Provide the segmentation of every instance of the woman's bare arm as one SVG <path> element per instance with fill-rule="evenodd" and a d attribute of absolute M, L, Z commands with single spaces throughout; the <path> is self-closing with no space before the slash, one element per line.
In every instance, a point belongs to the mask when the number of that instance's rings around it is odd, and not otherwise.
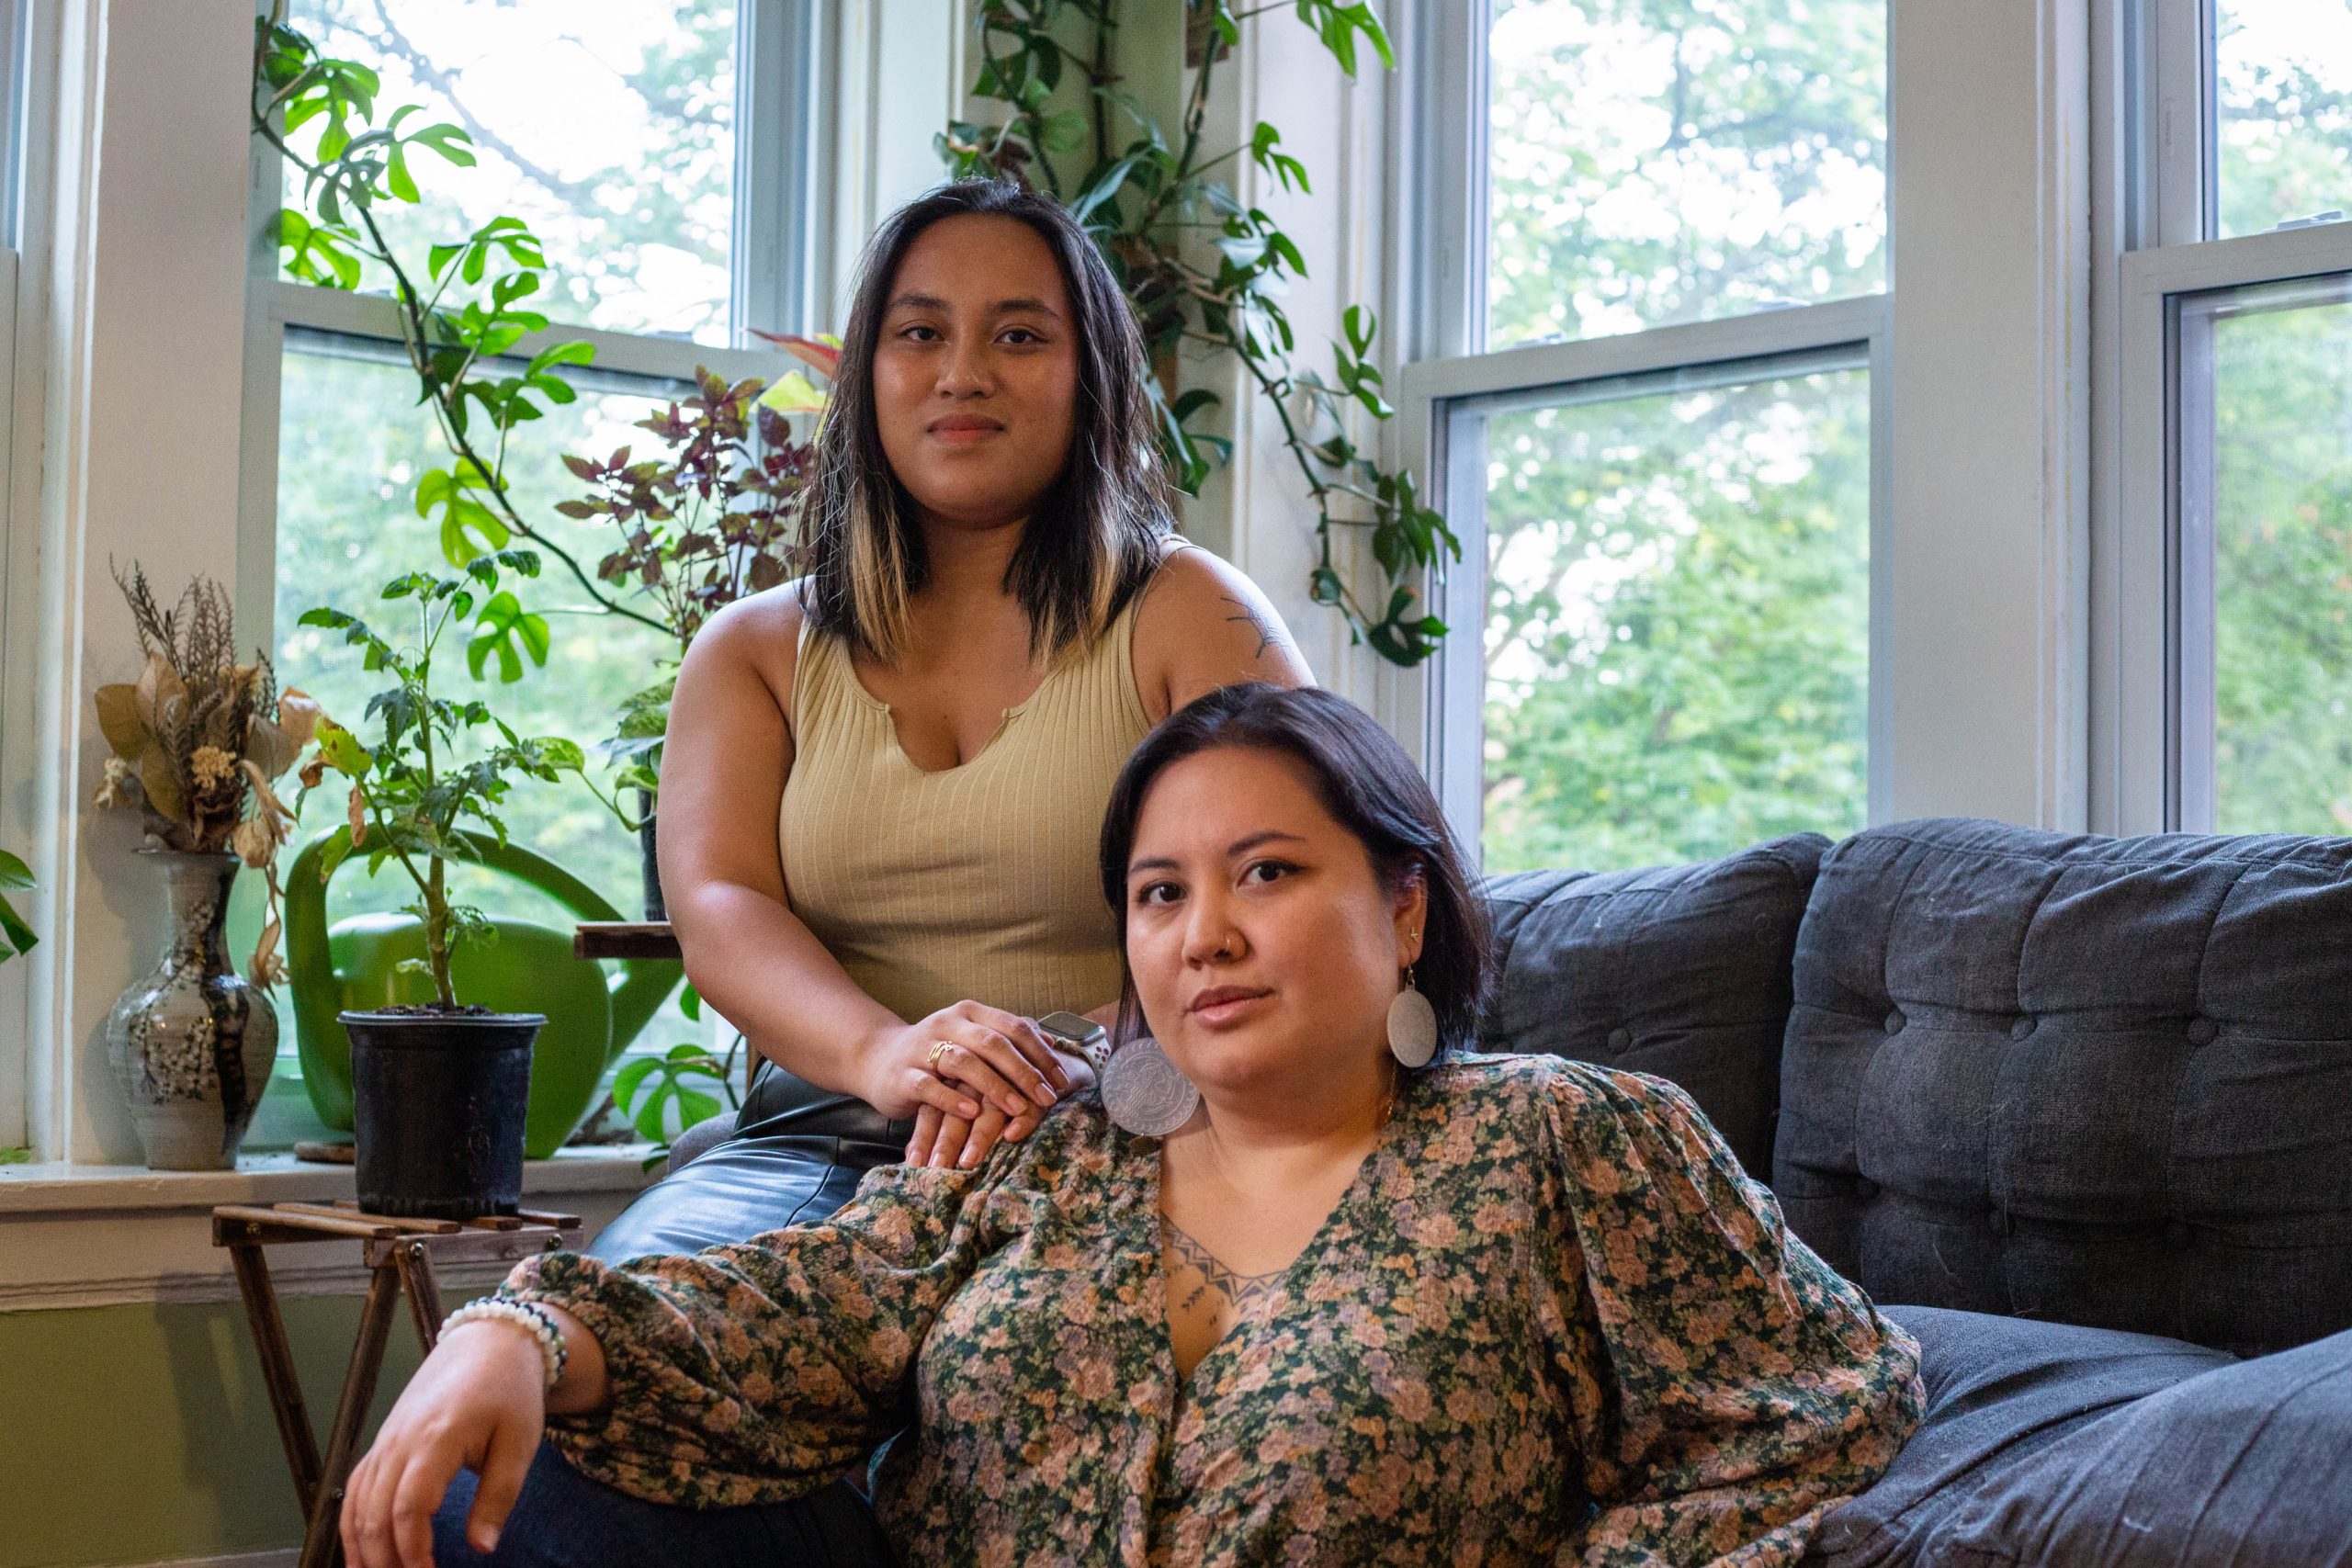
<path fill-rule="evenodd" d="M 729 605 L 700 632 L 681 668 L 663 750 L 658 854 L 665 898 L 695 987 L 763 1055 L 817 1087 L 858 1096 L 891 1117 L 910 1116 L 922 1104 L 959 1114 L 980 1106 L 932 1072 L 925 1058 L 931 1044 L 944 1038 L 964 1047 L 951 1063 L 963 1085 L 1016 1114 L 1068 1087 L 1046 1043 L 1027 1021 L 968 1001 L 920 1021 L 903 1021 L 865 994 L 789 907 L 778 829 L 779 807 L 794 753 L 787 716 L 801 615 L 796 584 Z"/>
<path fill-rule="evenodd" d="M 1241 571 L 1203 548 L 1182 547 L 1170 554 L 1149 586 L 1136 622 L 1134 660 L 1137 686 L 1148 717 L 1155 723 L 1207 692 L 1244 682 L 1262 681 L 1287 687 L 1312 685 L 1316 681 L 1295 642 L 1265 594 Z"/>

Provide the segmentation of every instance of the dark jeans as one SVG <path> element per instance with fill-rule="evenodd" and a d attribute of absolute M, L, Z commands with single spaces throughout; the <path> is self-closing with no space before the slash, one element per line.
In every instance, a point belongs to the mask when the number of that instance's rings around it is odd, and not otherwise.
<path fill-rule="evenodd" d="M 642 1502 L 580 1474 L 549 1446 L 542 1445 L 494 1551 L 487 1556 L 473 1551 L 466 1540 L 466 1522 L 478 1483 L 471 1472 L 460 1472 L 435 1520 L 435 1556 L 438 1568 L 895 1568 L 896 1560 L 865 1500 L 843 1482 L 792 1504 L 698 1511 Z"/>
<path fill-rule="evenodd" d="M 744 1241 L 769 1231 L 823 1219 L 849 1201 L 868 1169 L 900 1159 L 913 1123 L 889 1122 L 860 1100 L 818 1089 L 769 1064 L 762 1064 L 733 1134 L 642 1193 L 595 1238 L 587 1251 L 611 1263 L 647 1254 L 683 1253 Z"/>

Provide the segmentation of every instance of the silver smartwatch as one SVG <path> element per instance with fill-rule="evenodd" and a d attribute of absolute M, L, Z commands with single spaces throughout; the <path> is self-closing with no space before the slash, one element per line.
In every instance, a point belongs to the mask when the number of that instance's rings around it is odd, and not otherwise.
<path fill-rule="evenodd" d="M 1099 1077 L 1110 1060 L 1109 1035 L 1103 1026 L 1080 1015 L 1067 1011 L 1055 1011 L 1036 1020 L 1037 1028 L 1086 1060 Z"/>

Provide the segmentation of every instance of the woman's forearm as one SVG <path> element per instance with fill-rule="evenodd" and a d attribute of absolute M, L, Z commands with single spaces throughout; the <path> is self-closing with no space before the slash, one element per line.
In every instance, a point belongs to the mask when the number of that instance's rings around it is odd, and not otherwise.
<path fill-rule="evenodd" d="M 768 1059 L 820 1089 L 870 1099 L 865 1077 L 871 1041 L 904 1023 L 865 992 L 800 919 L 763 891 L 707 881 L 671 901 L 673 921 L 686 956 L 687 975 L 700 995 Z"/>
<path fill-rule="evenodd" d="M 553 1319 L 565 1342 L 565 1366 L 559 1382 L 548 1392 L 546 1408 L 550 1415 L 579 1415 L 602 1408 L 610 1399 L 608 1371 L 601 1342 L 580 1320 L 563 1309 L 543 1302 L 540 1306 Z"/>

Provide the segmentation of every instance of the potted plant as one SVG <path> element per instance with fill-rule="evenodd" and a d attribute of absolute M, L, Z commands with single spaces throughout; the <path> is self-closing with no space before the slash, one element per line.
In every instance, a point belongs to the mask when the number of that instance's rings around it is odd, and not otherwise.
<path fill-rule="evenodd" d="M 473 856 L 464 823 L 480 824 L 503 846 L 506 829 L 496 811 L 516 775 L 549 782 L 583 769 L 582 748 L 561 738 L 524 739 L 478 700 L 457 702 L 434 692 L 435 660 L 454 630 L 472 623 L 475 640 L 497 635 L 475 612 L 499 595 L 502 573 L 536 576 L 539 558 L 528 551 L 503 551 L 472 559 L 458 578 L 411 572 L 385 585 L 383 599 L 406 602 L 415 612 L 415 641 L 397 643 L 346 612 L 314 607 L 300 623 L 337 630 L 364 650 L 364 668 L 387 672 L 391 682 L 369 699 L 363 725 L 374 744 L 329 719 L 318 724 L 318 750 L 302 770 L 306 794 L 331 770 L 348 780 L 347 829 L 325 850 L 322 878 L 350 855 L 366 854 L 371 873 L 395 863 L 418 894 L 407 908 L 422 927 L 424 954 L 408 963 L 430 983 L 431 1000 L 339 1014 L 352 1045 L 358 1199 L 372 1213 L 458 1219 L 514 1211 L 519 1205 L 531 1052 L 544 1015 L 498 1012 L 459 1001 L 451 980 L 452 950 L 487 933 L 487 917 L 448 895 L 447 863 Z M 468 753 L 484 726 L 498 739 Z"/>
<path fill-rule="evenodd" d="M 106 1021 L 109 1055 L 150 1167 L 168 1169 L 228 1168 L 259 1103 L 277 1055 L 277 1021 L 266 989 L 282 976 L 276 856 L 292 824 L 272 786 L 311 739 L 318 709 L 300 691 L 277 694 L 266 656 L 241 665 L 235 659 L 229 594 L 218 582 L 200 577 L 164 612 L 135 562 L 128 578 L 117 573 L 146 660 L 137 682 L 101 686 L 94 694 L 99 724 L 112 751 L 96 803 L 144 810 L 147 852 L 164 866 L 175 929 L 158 968 L 128 988 Z M 224 924 L 230 887 L 242 863 L 267 877 L 269 913 L 243 979 L 231 967 L 224 950 Z"/>
<path fill-rule="evenodd" d="M 558 512 L 581 522 L 603 520 L 619 537 L 595 567 L 599 581 L 650 601 L 682 657 L 703 626 L 729 603 L 785 582 L 794 570 L 801 502 L 815 448 L 794 441 L 788 415 L 820 412 L 825 394 L 797 370 L 771 383 L 750 378 L 733 384 L 706 368 L 698 371 L 696 394 L 638 423 L 666 449 L 661 457 L 638 459 L 626 446 L 602 459 L 568 454 L 563 462 L 591 490 L 585 497 L 558 502 Z M 639 791 L 647 919 L 665 919 L 654 861 L 658 774 L 674 677 L 633 694 L 623 703 L 617 735 L 597 748 L 618 766 L 613 787 Z M 833 341 L 763 334 L 829 376 L 839 355 Z"/>

